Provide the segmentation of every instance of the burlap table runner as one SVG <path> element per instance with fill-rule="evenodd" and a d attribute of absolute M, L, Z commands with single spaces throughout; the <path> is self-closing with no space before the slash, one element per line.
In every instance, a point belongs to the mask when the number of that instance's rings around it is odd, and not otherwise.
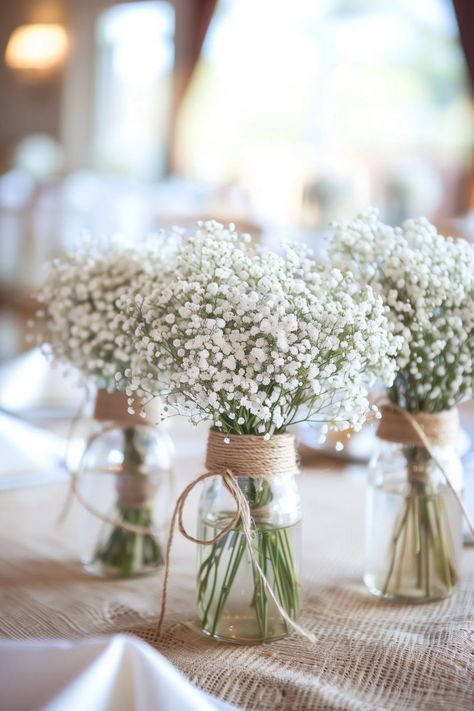
<path fill-rule="evenodd" d="M 55 528 L 54 521 L 65 490 L 63 484 L 0 494 L 0 636 L 21 639 L 40 637 L 75 638 L 128 630 L 152 644 L 198 686 L 243 708 L 259 711 L 330 709 L 394 709 L 472 711 L 474 701 L 474 549 L 465 549 L 463 582 L 455 595 L 444 602 L 409 607 L 377 600 L 368 595 L 360 579 L 363 563 L 363 503 L 365 487 L 364 473 L 351 470 L 351 474 L 305 473 L 300 477 L 305 513 L 303 570 L 304 584 L 302 624 L 316 635 L 317 643 L 313 645 L 296 636 L 266 646 L 246 647 L 218 644 L 202 636 L 195 627 L 194 597 L 195 547 L 179 537 L 176 541 L 166 633 L 160 640 L 156 636 L 161 577 L 144 578 L 126 582 L 94 579 L 82 572 L 76 558 L 78 507 L 62 530 Z M 199 456 L 181 460 L 182 483 L 199 471 Z M 188 509 L 190 527 L 196 511 L 191 500 Z"/>

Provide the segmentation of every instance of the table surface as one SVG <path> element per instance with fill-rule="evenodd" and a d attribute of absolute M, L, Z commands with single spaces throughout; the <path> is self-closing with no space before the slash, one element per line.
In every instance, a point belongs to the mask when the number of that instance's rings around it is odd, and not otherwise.
<path fill-rule="evenodd" d="M 137 635 L 157 648 L 196 685 L 244 709 L 395 709 L 474 709 L 474 548 L 464 548 L 462 581 L 455 595 L 442 602 L 409 607 L 372 598 L 361 581 L 363 566 L 363 513 L 366 476 L 361 466 L 332 470 L 310 465 L 299 477 L 304 509 L 303 546 L 303 599 L 301 624 L 316 635 L 315 644 L 295 636 L 267 645 L 243 647 L 214 642 L 199 633 L 195 611 L 195 546 L 177 534 L 173 548 L 168 610 L 163 637 L 158 638 L 156 628 L 161 596 L 162 575 L 125 581 L 94 578 L 84 572 L 78 560 L 79 505 L 75 504 L 62 527 L 56 523 L 67 489 L 65 483 L 0 492 L 0 636 L 6 638 L 76 638 L 127 631 Z M 205 438 L 180 431 L 177 467 L 178 484 L 182 485 L 201 471 Z M 187 504 L 186 519 L 193 528 L 197 491 Z"/>

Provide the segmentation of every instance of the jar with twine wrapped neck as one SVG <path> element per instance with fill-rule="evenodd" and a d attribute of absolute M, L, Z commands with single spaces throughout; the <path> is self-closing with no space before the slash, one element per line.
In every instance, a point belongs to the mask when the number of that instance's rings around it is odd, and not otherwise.
<path fill-rule="evenodd" d="M 366 526 L 366 568 L 364 580 L 370 591 L 378 596 L 404 602 L 426 602 L 447 597 L 453 592 L 459 580 L 460 557 L 462 550 L 462 524 L 464 508 L 462 502 L 462 466 L 456 447 L 458 436 L 458 414 L 456 409 L 433 413 L 407 411 L 392 403 L 387 402 L 381 406 L 381 418 L 377 432 L 379 448 L 370 465 Z"/>
<path fill-rule="evenodd" d="M 124 393 L 98 390 L 93 416 L 94 424 L 76 471 L 71 471 L 71 488 L 82 507 L 81 546 L 81 559 L 87 571 L 100 576 L 129 577 L 153 573 L 163 565 L 162 540 L 168 527 L 171 507 L 174 447 L 168 433 L 154 427 L 158 415 L 148 408 L 144 419 L 138 412 L 130 413 L 127 397 Z"/>
<path fill-rule="evenodd" d="M 301 514 L 300 499 L 295 476 L 298 470 L 294 437 L 290 434 L 275 435 L 268 440 L 261 436 L 226 434 L 211 428 L 209 435 L 206 459 L 206 472 L 191 482 L 178 499 L 172 521 L 166 561 L 160 630 L 165 613 L 169 567 L 169 556 L 176 520 L 182 534 L 198 544 L 197 603 L 202 632 L 216 639 L 239 644 L 256 644 L 281 638 L 295 631 L 309 636 L 297 623 L 300 601 L 299 567 Z M 183 527 L 182 512 L 187 496 L 195 485 L 205 481 L 199 504 L 197 537 L 190 535 Z"/>

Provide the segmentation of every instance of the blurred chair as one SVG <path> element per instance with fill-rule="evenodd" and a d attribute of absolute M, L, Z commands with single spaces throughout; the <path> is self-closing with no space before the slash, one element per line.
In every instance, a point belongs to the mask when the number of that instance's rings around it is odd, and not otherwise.
<path fill-rule="evenodd" d="M 263 229 L 261 224 L 253 217 L 253 211 L 250 199 L 244 190 L 237 185 L 233 184 L 219 187 L 203 183 L 174 179 L 159 184 L 155 197 L 157 208 L 155 216 L 157 227 L 166 228 L 176 225 L 191 231 L 198 221 L 215 220 L 225 225 L 234 224 L 237 230 L 242 233 L 249 233 L 257 242 L 261 238 Z"/>
<path fill-rule="evenodd" d="M 433 166 L 425 162 L 411 160 L 396 165 L 387 171 L 385 179 L 385 218 L 390 224 L 397 225 L 409 218 L 424 215 L 429 217 L 436 214 L 441 204 L 443 197 L 443 182 L 439 171 Z"/>
<path fill-rule="evenodd" d="M 33 178 L 39 181 L 45 180 L 55 175 L 58 175 L 62 169 L 64 160 L 62 149 L 58 142 L 48 135 L 40 133 L 34 133 L 26 136 L 18 142 L 13 155 L 13 161 L 15 168 L 29 175 Z"/>

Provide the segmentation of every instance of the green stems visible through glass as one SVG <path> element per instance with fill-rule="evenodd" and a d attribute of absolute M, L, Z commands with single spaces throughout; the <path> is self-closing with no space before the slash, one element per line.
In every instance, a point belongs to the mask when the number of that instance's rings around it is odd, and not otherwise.
<path fill-rule="evenodd" d="M 161 549 L 153 533 L 134 532 L 116 525 L 104 542 L 100 542 L 95 551 L 94 560 L 101 564 L 104 573 L 125 576 L 131 576 L 151 571 L 163 564 L 163 557 Z M 133 427 L 129 427 L 124 430 L 124 454 L 121 477 L 136 477 L 136 487 L 143 485 L 140 479 L 145 475 L 140 471 L 143 464 L 143 456 L 136 444 L 137 429 Z M 117 506 L 119 517 L 124 523 L 138 526 L 149 529 L 154 526 L 152 509 L 148 503 L 140 506 L 127 504 L 126 500 L 122 500 L 118 488 L 118 502 Z M 133 479 L 128 482 L 128 487 L 133 486 Z"/>
<path fill-rule="evenodd" d="M 257 568 L 253 565 L 248 552 L 248 545 L 240 523 L 210 548 L 208 555 L 201 561 L 198 573 L 198 604 L 203 629 L 212 636 L 219 636 L 219 626 L 231 599 L 247 600 L 247 615 L 252 607 L 256 629 L 252 636 L 263 641 L 268 637 L 272 603 L 267 589 Z M 265 508 L 270 506 L 273 497 L 270 483 L 263 478 L 249 478 L 238 482 L 248 499 L 255 523 L 253 545 L 255 557 L 280 604 L 292 619 L 297 619 L 299 608 L 300 588 L 288 528 L 274 526 L 265 520 Z M 242 579 L 248 580 L 244 573 L 247 567 L 251 572 L 254 590 L 241 589 Z M 212 528 L 211 535 L 216 535 L 221 524 L 218 520 Z M 286 623 L 282 619 L 281 624 L 283 633 L 289 633 Z M 226 521 L 231 516 L 230 512 L 222 515 L 222 521 Z"/>
<path fill-rule="evenodd" d="M 452 543 L 452 537 L 445 497 L 432 480 L 431 473 L 433 462 L 425 447 L 404 447 L 408 474 L 408 489 L 391 541 L 390 563 L 382 590 L 383 595 L 393 597 L 412 597 L 422 599 L 432 599 L 450 594 L 457 582 L 457 574 Z"/>

